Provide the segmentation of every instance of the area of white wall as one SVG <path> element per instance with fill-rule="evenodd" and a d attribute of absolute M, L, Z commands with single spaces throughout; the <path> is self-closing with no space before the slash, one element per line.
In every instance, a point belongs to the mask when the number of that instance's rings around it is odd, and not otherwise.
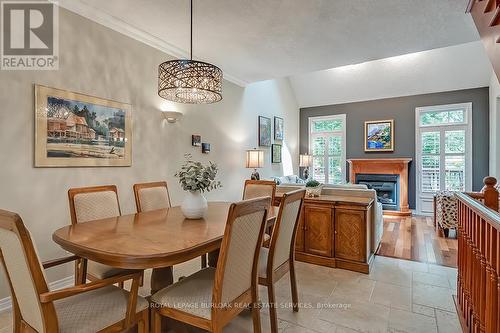
<path fill-rule="evenodd" d="M 157 65 L 163 61 L 171 59 L 169 55 L 65 10 L 60 10 L 60 69 L 56 71 L 0 71 L 0 208 L 19 213 L 32 233 L 43 260 L 61 256 L 65 253 L 51 239 L 53 231 L 70 223 L 67 195 L 68 188 L 104 184 L 117 184 L 119 191 L 119 197 L 124 215 L 135 211 L 132 185 L 137 182 L 165 180 L 169 183 L 173 204 L 179 204 L 184 197 L 174 173 L 182 162 L 184 153 L 191 153 L 196 160 L 216 162 L 220 168 L 219 177 L 224 187 L 206 195 L 211 200 L 237 200 L 241 198 L 244 179 L 249 178 L 251 170 L 245 169 L 245 150 L 257 146 L 258 115 L 284 118 L 285 137 L 283 148 L 283 163 L 271 165 L 268 147 L 266 153 L 266 165 L 261 171 L 262 177 L 297 172 L 298 152 L 298 107 L 288 79 L 259 82 L 244 88 L 224 81 L 222 102 L 211 105 L 180 105 L 168 104 L 157 95 Z M 133 110 L 133 163 L 131 167 L 98 168 L 34 168 L 34 83 L 119 101 L 131 103 Z M 162 117 L 160 109 L 177 109 L 186 113 L 180 122 L 169 124 Z M 191 134 L 200 134 L 204 142 L 211 143 L 211 154 L 202 154 L 200 148 L 191 147 Z M 73 274 L 69 264 L 60 269 L 49 270 L 48 277 L 51 282 Z M 3 275 L 0 282 L 0 298 L 8 295 Z"/>
<path fill-rule="evenodd" d="M 491 66 L 482 44 L 478 41 L 444 48 L 437 49 L 388 58 L 315 72 L 292 76 L 290 80 L 300 107 L 306 107 L 336 104 L 360 101 L 455 90 L 488 86 L 490 82 Z"/>
<path fill-rule="evenodd" d="M 490 174 L 500 180 L 500 133 L 498 132 L 500 129 L 500 86 L 499 81 L 495 73 L 492 73 L 490 83 L 490 153 L 490 165 L 489 163 Z"/>

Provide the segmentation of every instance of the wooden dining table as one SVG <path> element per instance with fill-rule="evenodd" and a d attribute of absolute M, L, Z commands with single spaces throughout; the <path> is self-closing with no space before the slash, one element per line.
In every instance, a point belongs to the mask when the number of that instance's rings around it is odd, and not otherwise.
<path fill-rule="evenodd" d="M 204 218 L 193 220 L 184 218 L 179 206 L 165 209 L 120 216 L 70 225 L 60 228 L 53 233 L 53 240 L 64 249 L 83 258 L 103 264 L 124 269 L 153 269 L 151 280 L 151 292 L 153 293 L 172 283 L 172 266 L 206 254 L 219 248 L 223 237 L 228 213 L 231 202 L 210 202 Z M 272 206 L 268 213 L 268 225 L 274 222 L 278 212 L 278 207 Z"/>

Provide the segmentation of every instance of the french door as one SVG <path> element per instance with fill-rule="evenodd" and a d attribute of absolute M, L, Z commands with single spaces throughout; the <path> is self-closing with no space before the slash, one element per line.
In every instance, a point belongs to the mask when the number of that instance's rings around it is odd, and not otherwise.
<path fill-rule="evenodd" d="M 418 214 L 427 215 L 433 215 L 433 197 L 436 192 L 445 190 L 450 191 L 471 191 L 472 185 L 472 103 L 458 104 L 416 108 L 416 145 L 417 187 L 417 199 L 416 206 Z"/>

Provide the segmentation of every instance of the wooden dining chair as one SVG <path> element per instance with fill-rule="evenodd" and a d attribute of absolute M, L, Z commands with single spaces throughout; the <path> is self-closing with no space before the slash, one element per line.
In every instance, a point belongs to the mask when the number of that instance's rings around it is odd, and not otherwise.
<path fill-rule="evenodd" d="M 256 180 L 246 180 L 244 186 L 243 196 L 243 200 L 245 200 L 260 197 L 271 196 L 271 205 L 275 204 L 274 203 L 276 190 L 276 181 Z M 271 237 L 270 235 L 272 228 L 269 228 L 264 235 L 264 244 L 267 248 Z"/>
<path fill-rule="evenodd" d="M 260 316 L 260 309 L 258 305 L 258 291 L 257 278 L 259 253 L 262 243 L 270 201 L 270 197 L 253 199 L 232 204 L 229 210 L 217 268 L 205 268 L 152 295 L 153 332 L 159 333 L 161 328 L 161 316 L 166 316 L 211 332 L 220 333 L 227 324 L 250 304 L 252 315 L 254 332 L 261 333 Z"/>
<path fill-rule="evenodd" d="M 74 224 L 95 220 L 119 216 L 121 215 L 121 211 L 117 193 L 117 189 L 115 185 L 107 185 L 93 187 L 75 188 L 69 189 L 68 194 L 71 219 L 71 223 Z M 124 273 L 125 270 L 105 265 L 92 261 L 88 261 L 87 274 L 86 278 L 92 281 L 108 278 L 114 275 Z M 75 283 L 86 283 L 82 274 L 83 270 L 83 261 L 78 259 L 75 263 Z"/>
<path fill-rule="evenodd" d="M 149 309 L 147 300 L 137 295 L 141 272 L 114 276 L 110 278 L 53 291 L 49 291 L 44 270 L 53 267 L 81 258 L 72 256 L 51 261 L 41 264 L 30 235 L 22 220 L 17 214 L 6 211 L 0 209 L 0 258 L 6 274 L 12 297 L 14 323 L 13 332 L 113 332 L 122 331 L 138 325 L 138 331 L 146 333 L 149 329 Z M 112 285 L 132 279 L 132 285 L 130 293 Z"/>
<path fill-rule="evenodd" d="M 137 212 L 142 212 L 155 210 L 167 208 L 171 208 L 171 203 L 167 184 L 164 180 L 159 182 L 154 182 L 134 184 L 133 187 L 135 199 L 137 210 Z"/>
<path fill-rule="evenodd" d="M 295 240 L 305 193 L 305 189 L 301 189 L 284 194 L 273 229 L 269 248 L 264 247 L 260 250 L 259 267 L 259 284 L 266 286 L 268 290 L 269 309 L 270 313 L 271 329 L 271 333 L 278 333 L 278 328 L 274 284 L 288 272 L 290 272 L 290 277 L 293 309 L 294 313 L 298 311 L 298 297 L 295 270 L 294 262 L 295 254 Z"/>
<path fill-rule="evenodd" d="M 244 186 L 243 196 L 243 200 L 245 200 L 260 197 L 271 196 L 271 206 L 274 202 L 276 190 L 276 182 L 272 181 L 260 180 L 246 180 Z"/>

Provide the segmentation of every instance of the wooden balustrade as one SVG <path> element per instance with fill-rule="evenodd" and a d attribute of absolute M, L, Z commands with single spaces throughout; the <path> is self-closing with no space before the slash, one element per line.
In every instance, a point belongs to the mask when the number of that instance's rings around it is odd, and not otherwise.
<path fill-rule="evenodd" d="M 458 193 L 458 269 L 457 292 L 457 307 L 464 332 L 477 332 L 500 333 L 500 216 L 498 212 L 499 194 L 495 187 L 496 179 L 488 176 L 485 180 L 485 186 L 480 193 Z"/>

